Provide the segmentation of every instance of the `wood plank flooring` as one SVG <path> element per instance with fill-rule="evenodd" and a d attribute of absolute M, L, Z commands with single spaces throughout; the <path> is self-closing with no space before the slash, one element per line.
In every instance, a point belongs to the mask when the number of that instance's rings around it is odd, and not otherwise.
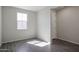
<path fill-rule="evenodd" d="M 27 39 L 29 40 L 24 40 L 13 42 L 2 44 L 2 47 L 0 47 L 0 52 L 79 52 L 79 45 L 74 44 L 69 42 L 63 41 L 59 39 L 55 39 L 51 41 L 53 42 L 49 45 L 47 45 L 43 47 L 38 46 L 31 44 L 26 43 L 33 40 L 37 40 L 39 39 Z M 41 42 L 45 42 L 41 40 L 40 40 Z"/>
<path fill-rule="evenodd" d="M 54 52 L 79 52 L 79 45 L 75 44 L 65 41 L 58 39 L 54 39 L 53 41 L 52 39 L 51 51 Z"/>
<path fill-rule="evenodd" d="M 6 43 L 2 45 L 1 49 L 6 49 L 10 50 L 6 52 L 50 52 L 50 45 L 47 45 L 43 47 L 38 46 L 31 44 L 26 43 L 29 42 L 33 40 L 37 40 L 43 42 L 44 42 L 44 41 L 36 39 L 29 39 L 27 40 L 23 40 L 9 43 Z"/>

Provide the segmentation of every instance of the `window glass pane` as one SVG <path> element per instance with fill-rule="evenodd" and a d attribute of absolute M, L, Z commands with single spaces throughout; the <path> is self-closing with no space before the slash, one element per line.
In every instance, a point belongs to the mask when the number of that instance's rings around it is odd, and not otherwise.
<path fill-rule="evenodd" d="M 22 17 L 22 13 L 17 13 L 17 20 L 22 20 L 23 16 Z"/>
<path fill-rule="evenodd" d="M 23 18 L 23 21 L 27 21 L 27 14 L 23 14 L 22 16 L 23 16 L 22 20 Z"/>
<path fill-rule="evenodd" d="M 22 25 L 25 30 L 27 26 L 26 27 L 26 22 L 23 22 Z"/>
<path fill-rule="evenodd" d="M 18 26 L 17 25 L 17 29 L 26 29 L 27 25 L 26 27 L 26 22 L 17 22 Z"/>

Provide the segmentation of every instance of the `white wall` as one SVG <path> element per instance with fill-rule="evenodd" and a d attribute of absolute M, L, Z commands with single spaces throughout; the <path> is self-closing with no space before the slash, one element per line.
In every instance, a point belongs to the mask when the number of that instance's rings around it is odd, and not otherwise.
<path fill-rule="evenodd" d="M 57 34 L 58 38 L 60 38 L 64 40 L 78 44 L 79 44 L 79 7 L 77 6 L 78 7 L 75 6 L 73 7 L 64 7 L 64 9 L 57 11 Z"/>
<path fill-rule="evenodd" d="M 2 13 L 1 15 L 1 5 L 0 7 L 0 46 L 1 46 L 2 34 L 2 30 L 1 32 L 2 26 L 2 22 L 1 19 L 2 21 L 1 17 Z"/>
<path fill-rule="evenodd" d="M 51 39 L 57 38 L 56 37 L 56 11 L 52 9 L 51 12 Z"/>
<path fill-rule="evenodd" d="M 37 23 L 38 27 L 37 26 L 38 29 L 38 38 L 39 38 L 45 41 L 50 42 L 50 9 L 46 8 L 41 10 L 38 12 L 38 25 Z"/>
<path fill-rule="evenodd" d="M 2 28 L 3 26 L 2 31 L 3 29 L 2 34 L 2 42 L 8 42 L 20 40 L 31 38 L 37 37 L 36 36 L 36 16 L 37 16 L 36 12 L 28 11 L 25 10 L 12 7 L 5 6 L 3 7 L 2 8 L 2 19 L 3 17 L 2 26 L 3 24 Z M 16 29 L 17 25 L 16 21 L 17 23 L 17 14 L 15 13 L 20 12 L 27 13 L 28 15 L 28 29 L 26 30 L 18 30 Z"/>

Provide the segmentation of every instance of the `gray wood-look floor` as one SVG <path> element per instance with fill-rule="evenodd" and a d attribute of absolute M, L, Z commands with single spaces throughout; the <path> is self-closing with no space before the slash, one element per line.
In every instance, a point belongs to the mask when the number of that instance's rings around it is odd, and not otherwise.
<path fill-rule="evenodd" d="M 27 40 L 23 40 L 14 42 L 6 43 L 2 45 L 1 49 L 5 49 L 0 51 L 4 52 L 2 51 L 7 52 L 50 52 L 50 45 L 47 45 L 43 47 L 38 46 L 31 44 L 26 43 L 29 42 L 33 40 L 37 40 L 43 42 L 44 42 L 44 41 L 36 39 L 25 39 Z"/>
<path fill-rule="evenodd" d="M 0 47 L 0 52 L 79 52 L 79 45 L 74 44 L 64 41 L 57 39 L 52 40 L 52 43 L 49 45 L 43 46 L 45 47 L 41 47 L 31 44 L 26 43 L 33 40 L 39 40 L 37 39 L 27 39 L 29 40 L 24 40 L 13 42 L 2 44 L 2 47 Z M 44 42 L 42 40 L 39 41 Z"/>
<path fill-rule="evenodd" d="M 53 41 L 52 39 L 51 51 L 54 52 L 79 52 L 79 45 L 75 44 L 65 41 L 58 39 L 54 39 Z"/>

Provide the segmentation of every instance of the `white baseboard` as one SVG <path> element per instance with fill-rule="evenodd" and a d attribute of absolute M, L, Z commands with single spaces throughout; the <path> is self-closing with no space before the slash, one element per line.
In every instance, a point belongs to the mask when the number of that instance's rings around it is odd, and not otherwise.
<path fill-rule="evenodd" d="M 61 38 L 57 38 L 68 42 L 69 42 L 79 45 L 79 43 L 77 42 L 75 42 L 68 40 Z"/>
<path fill-rule="evenodd" d="M 5 42 L 1 42 L 4 43 L 15 42 L 15 41 L 26 40 L 26 39 L 16 39 L 18 40 L 13 40 Z M 29 39 L 33 39 L 37 37 L 32 37 L 34 38 L 27 38 L 27 40 Z"/>

